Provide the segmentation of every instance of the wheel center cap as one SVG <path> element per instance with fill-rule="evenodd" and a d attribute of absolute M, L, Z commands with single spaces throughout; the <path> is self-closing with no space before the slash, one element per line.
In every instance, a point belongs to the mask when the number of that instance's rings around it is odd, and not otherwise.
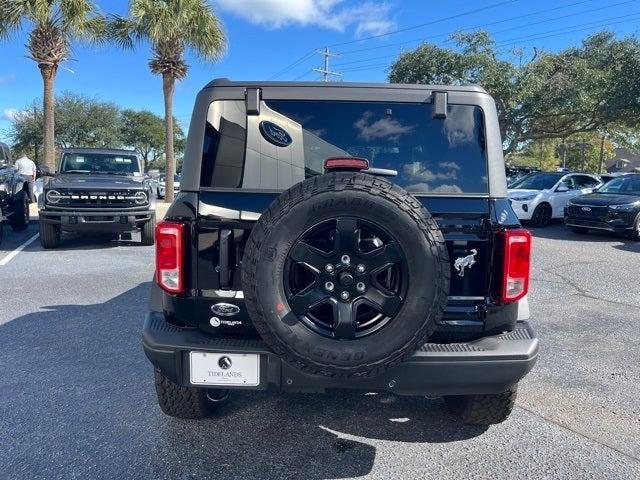
<path fill-rule="evenodd" d="M 348 287 L 352 285 L 354 281 L 354 278 L 350 272 L 342 272 L 339 276 L 339 280 L 341 285 L 344 287 Z"/>

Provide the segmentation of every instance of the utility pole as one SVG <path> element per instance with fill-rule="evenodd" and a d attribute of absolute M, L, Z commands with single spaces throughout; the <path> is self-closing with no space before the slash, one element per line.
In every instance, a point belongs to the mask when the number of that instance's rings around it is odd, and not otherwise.
<path fill-rule="evenodd" d="M 313 71 L 320 72 L 323 76 L 323 81 L 327 83 L 330 79 L 330 76 L 342 76 L 342 74 L 338 72 L 334 72 L 329 69 L 329 58 L 333 56 L 338 56 L 338 54 L 330 53 L 330 52 L 327 46 L 322 50 L 317 50 L 318 55 L 319 54 L 324 56 L 323 69 L 317 68 L 313 68 Z"/>

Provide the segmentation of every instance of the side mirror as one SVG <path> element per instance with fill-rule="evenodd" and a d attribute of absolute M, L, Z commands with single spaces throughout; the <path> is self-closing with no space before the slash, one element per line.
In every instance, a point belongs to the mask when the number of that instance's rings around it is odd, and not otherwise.
<path fill-rule="evenodd" d="M 564 184 L 561 184 L 557 187 L 556 192 L 562 193 L 564 192 L 568 192 L 569 190 L 569 186 L 563 183 Z"/>
<path fill-rule="evenodd" d="M 41 176 L 46 177 L 53 177 L 54 175 L 54 173 L 52 173 L 49 167 L 44 165 L 40 167 L 40 172 Z"/>

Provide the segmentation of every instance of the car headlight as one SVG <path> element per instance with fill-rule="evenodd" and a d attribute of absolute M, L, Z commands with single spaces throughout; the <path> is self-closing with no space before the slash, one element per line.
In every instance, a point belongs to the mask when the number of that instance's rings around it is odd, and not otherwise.
<path fill-rule="evenodd" d="M 56 204 L 62 199 L 66 197 L 60 194 L 61 193 L 56 190 L 48 190 L 45 197 L 47 202 L 47 203 Z"/>
<path fill-rule="evenodd" d="M 146 203 L 148 199 L 148 198 L 147 194 L 143 191 L 138 191 L 140 192 L 136 192 L 134 196 L 133 196 L 135 203 L 141 205 Z"/>
<path fill-rule="evenodd" d="M 530 201 L 536 198 L 537 196 L 537 194 L 530 194 L 532 195 L 520 196 L 516 197 L 512 197 L 512 200 L 520 202 L 529 201 Z"/>
<path fill-rule="evenodd" d="M 634 202 L 634 203 L 618 205 L 611 205 L 610 204 L 609 209 L 616 211 L 630 211 L 636 208 L 640 207 L 640 202 Z"/>

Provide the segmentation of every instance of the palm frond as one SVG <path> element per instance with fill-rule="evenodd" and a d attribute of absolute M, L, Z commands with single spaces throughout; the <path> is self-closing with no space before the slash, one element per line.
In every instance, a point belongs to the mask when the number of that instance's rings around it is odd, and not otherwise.
<path fill-rule="evenodd" d="M 20 30 L 23 18 L 28 11 L 25 7 L 27 6 L 25 1 L 0 0 L 0 38 L 7 38 L 14 32 Z"/>

